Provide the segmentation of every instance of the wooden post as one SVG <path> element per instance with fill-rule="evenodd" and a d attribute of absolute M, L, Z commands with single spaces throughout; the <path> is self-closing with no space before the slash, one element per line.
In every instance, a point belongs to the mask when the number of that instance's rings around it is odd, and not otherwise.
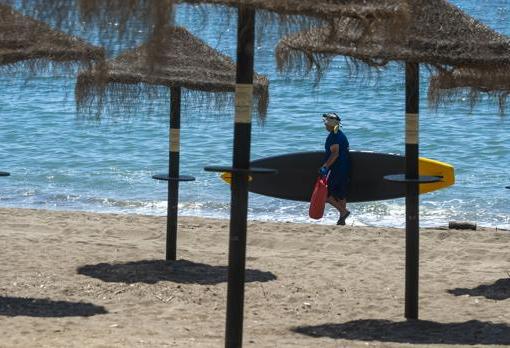
<path fill-rule="evenodd" d="M 247 224 L 248 194 L 248 177 L 247 173 L 233 171 L 231 189 L 231 205 L 229 251 L 226 330 L 225 348 L 237 348 L 242 346 L 243 316 L 245 272 Z M 240 4 L 238 11 L 237 54 L 236 88 L 235 95 L 236 103 L 234 133 L 233 168 L 240 169 L 248 169 L 250 160 L 251 126 L 251 111 L 253 87 L 254 57 L 254 35 L 255 11 Z"/>
<path fill-rule="evenodd" d="M 416 182 L 407 182 L 406 203 L 406 262 L 405 273 L 406 277 L 405 284 L 405 317 L 408 319 L 418 319 L 418 294 L 419 272 L 419 188 L 418 182 L 419 178 L 418 166 L 419 142 L 419 65 L 416 63 L 406 63 L 406 142 L 405 146 L 406 158 L 406 179 L 416 180 Z"/>
<path fill-rule="evenodd" d="M 166 260 L 176 260 L 177 238 L 178 197 L 179 183 L 179 170 L 180 148 L 180 115 L 181 89 L 178 87 L 171 87 L 171 94 L 169 144 L 169 177 L 168 184 L 167 217 L 167 229 L 166 252 Z"/>

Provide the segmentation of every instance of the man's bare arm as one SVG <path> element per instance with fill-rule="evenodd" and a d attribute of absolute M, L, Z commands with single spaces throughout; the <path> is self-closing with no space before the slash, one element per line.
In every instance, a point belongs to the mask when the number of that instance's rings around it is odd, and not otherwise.
<path fill-rule="evenodd" d="M 330 168 L 339 156 L 339 146 L 338 144 L 334 144 L 330 147 L 331 153 L 331 154 L 327 160 L 326 163 L 323 164 L 323 167 Z"/>

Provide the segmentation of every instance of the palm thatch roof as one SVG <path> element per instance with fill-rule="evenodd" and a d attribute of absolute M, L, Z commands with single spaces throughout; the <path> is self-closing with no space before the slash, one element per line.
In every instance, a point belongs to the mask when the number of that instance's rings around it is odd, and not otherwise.
<path fill-rule="evenodd" d="M 292 15 L 314 17 L 327 20 L 342 16 L 366 19 L 381 18 L 387 19 L 392 18 L 407 18 L 408 11 L 406 1 L 396 0 L 365 0 L 361 1 L 357 0 L 288 0 L 284 1 L 280 0 L 174 0 L 179 3 L 190 3 L 194 4 L 205 3 L 235 7 L 244 6 L 258 10 L 263 10 L 284 15 Z"/>
<path fill-rule="evenodd" d="M 481 94 L 483 93 L 494 99 L 499 103 L 500 111 L 504 111 L 506 104 L 506 100 L 510 93 L 510 71 L 503 71 L 488 69 L 475 69 L 463 68 L 450 71 L 439 71 L 431 77 L 428 97 L 433 105 L 438 105 L 464 98 L 468 99 L 472 106 L 481 98 Z"/>
<path fill-rule="evenodd" d="M 64 63 L 64 65 L 73 65 L 77 63 L 88 64 L 94 61 L 101 61 L 104 57 L 104 52 L 102 48 L 93 46 L 78 38 L 51 29 L 48 25 L 16 12 L 9 6 L 0 4 L 0 69 L 5 71 L 42 70 L 49 68 L 52 62 Z"/>
<path fill-rule="evenodd" d="M 214 101 L 218 107 L 223 106 L 225 102 L 234 100 L 230 92 L 235 92 L 236 66 L 232 59 L 224 55 L 212 48 L 183 28 L 179 27 L 168 27 L 163 30 L 163 42 L 157 41 L 157 54 L 152 56 L 154 42 L 150 41 L 135 49 L 129 50 L 112 60 L 107 61 L 104 67 L 97 67 L 81 73 L 78 77 L 76 88 L 76 95 L 79 110 L 90 112 L 99 110 L 107 105 L 123 106 L 134 111 L 140 105 L 141 97 L 145 97 L 145 102 L 161 98 L 160 87 L 182 87 L 191 96 Z M 254 94 L 257 105 L 256 109 L 260 117 L 264 117 L 267 111 L 268 97 L 268 78 L 254 73 Z M 155 59 L 155 64 L 151 66 L 147 63 L 148 58 Z"/>
<path fill-rule="evenodd" d="M 83 20 L 100 21 L 105 20 L 109 21 L 116 20 L 121 28 L 125 28 L 125 22 L 135 17 L 151 27 L 168 25 L 168 21 L 173 15 L 174 5 L 183 3 L 194 4 L 205 4 L 220 5 L 232 7 L 245 6 L 258 10 L 263 10 L 282 15 L 313 17 L 329 21 L 340 16 L 353 17 L 363 19 L 381 18 L 386 20 L 393 18 L 400 21 L 409 19 L 408 14 L 407 0 L 284 0 L 152 0 L 20 0 L 24 9 L 31 10 L 31 13 L 37 14 L 60 21 L 65 20 L 74 9 L 78 9 Z M 12 2 L 16 0 L 0 0 L 4 2 Z"/>
<path fill-rule="evenodd" d="M 50 19 L 54 21 L 58 27 L 65 27 L 72 30 L 78 25 L 85 23 L 91 29 L 97 30 L 100 38 L 104 44 L 113 44 L 123 42 L 133 43 L 142 31 L 148 37 L 156 37 L 159 29 L 163 28 L 171 22 L 174 16 L 174 0 L 54 0 L 50 1 L 44 0 L 21 0 L 23 9 L 43 20 Z"/>
<path fill-rule="evenodd" d="M 283 32 L 287 32 L 292 28 L 306 29 L 327 22 L 331 26 L 335 25 L 334 18 L 341 16 L 353 17 L 363 21 L 380 20 L 381 24 L 390 28 L 394 35 L 399 35 L 399 28 L 409 20 L 407 4 L 407 0 L 251 0 L 50 0 L 0 0 L 0 2 L 21 2 L 21 7 L 31 15 L 40 19 L 46 19 L 54 21 L 58 27 L 67 27 L 80 26 L 82 22 L 99 29 L 100 37 L 107 39 L 108 43 L 129 41 L 141 31 L 146 32 L 153 40 L 157 40 L 160 30 L 169 25 L 173 25 L 172 21 L 175 11 L 175 5 L 179 4 L 208 5 L 219 5 L 229 7 L 247 6 L 260 11 L 259 32 L 269 23 L 276 23 Z M 203 18 L 207 18 L 208 11 L 199 11 Z M 227 16 L 232 14 L 228 11 Z"/>
<path fill-rule="evenodd" d="M 495 75 L 510 69 L 510 39 L 498 33 L 476 20 L 445 0 L 408 0 L 409 10 L 413 21 L 400 29 L 406 39 L 402 40 L 379 26 L 379 22 L 364 22 L 351 18 L 338 19 L 335 33 L 328 27 L 317 28 L 292 35 L 281 40 L 275 51 L 279 69 L 310 69 L 315 66 L 323 70 L 334 56 L 344 55 L 365 63 L 370 66 L 383 66 L 390 61 L 406 61 L 426 64 L 440 71 L 452 73 L 457 69 L 470 69 L 471 73 L 480 75 L 489 72 Z M 497 83 L 491 84 L 486 78 L 484 89 L 493 90 L 499 88 Z M 471 83 L 476 83 L 476 79 L 472 79 Z M 439 91 L 432 91 L 432 96 Z"/>

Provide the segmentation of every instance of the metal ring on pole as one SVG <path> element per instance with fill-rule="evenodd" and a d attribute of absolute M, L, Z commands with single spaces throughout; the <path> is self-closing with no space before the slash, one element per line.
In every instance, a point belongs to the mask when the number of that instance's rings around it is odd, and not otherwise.
<path fill-rule="evenodd" d="M 0 171 L 0 176 L 10 176 L 10 173 L 6 172 L 4 172 Z"/>
<path fill-rule="evenodd" d="M 279 172 L 275 169 L 265 168 L 254 167 L 248 168 L 235 168 L 227 166 L 208 166 L 203 168 L 205 171 L 214 172 L 228 172 L 232 173 L 253 174 L 276 174 Z"/>
<path fill-rule="evenodd" d="M 195 181 L 195 177 L 191 176 L 181 175 L 177 177 L 170 177 L 169 174 L 159 174 L 151 176 L 153 179 L 165 181 L 179 181 L 184 182 Z"/>
<path fill-rule="evenodd" d="M 432 183 L 439 182 L 443 179 L 442 178 L 441 176 L 420 176 L 417 178 L 406 178 L 406 174 L 395 174 L 391 175 L 387 175 L 383 178 L 391 182 L 402 183 Z"/>

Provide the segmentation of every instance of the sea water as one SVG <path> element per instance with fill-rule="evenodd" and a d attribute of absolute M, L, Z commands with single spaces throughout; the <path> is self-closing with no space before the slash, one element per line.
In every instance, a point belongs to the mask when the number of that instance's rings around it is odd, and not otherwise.
<path fill-rule="evenodd" d="M 169 101 L 166 97 L 146 108 L 142 99 L 138 113 L 128 117 L 114 112 L 103 115 L 100 121 L 78 117 L 75 110 L 74 79 L 60 74 L 42 74 L 27 81 L 23 76 L 0 76 L 0 170 L 10 172 L 12 176 L 0 178 L 0 206 L 44 209 L 166 215 L 167 184 L 151 179 L 154 174 L 168 172 Z M 293 152 L 322 150 L 326 134 L 321 117 L 322 113 L 332 111 L 339 113 L 352 149 L 404 154 L 404 76 L 402 65 L 396 64 L 370 76 L 363 73 L 355 74 L 343 58 L 335 59 L 318 85 L 314 77 L 301 74 L 282 75 L 276 71 L 274 49 L 279 37 L 277 28 L 268 27 L 256 45 L 255 69 L 270 79 L 270 103 L 265 123 L 253 121 L 251 159 Z M 452 187 L 420 196 L 420 226 L 442 226 L 453 220 L 470 221 L 482 225 L 510 229 L 510 190 L 504 187 L 510 185 L 510 116 L 500 114 L 496 105 L 485 99 L 472 109 L 465 100 L 434 110 L 428 109 L 426 97 L 428 73 L 422 68 L 420 128 L 420 155 L 452 164 L 456 171 L 456 183 Z M 203 167 L 209 165 L 232 165 L 233 108 L 207 109 L 186 101 L 182 109 L 181 156 L 181 174 L 196 176 L 196 182 L 180 183 L 179 215 L 225 218 L 230 216 L 230 188 L 214 173 L 204 172 Z M 175 21 L 220 51 L 233 57 L 235 53 L 236 20 L 212 9 L 206 23 L 195 10 L 180 7 Z M 357 225 L 404 227 L 405 223 L 405 199 L 396 200 L 349 204 L 352 214 L 347 223 Z M 316 222 L 308 219 L 308 204 L 249 194 L 249 220 Z M 455 4 L 494 29 L 510 36 L 510 0 L 455 0 Z M 329 207 L 320 223 L 331 224 L 337 220 L 337 211 Z M 96 36 L 84 30 L 79 33 L 94 41 Z M 108 50 L 112 55 L 125 47 L 119 45 Z"/>

